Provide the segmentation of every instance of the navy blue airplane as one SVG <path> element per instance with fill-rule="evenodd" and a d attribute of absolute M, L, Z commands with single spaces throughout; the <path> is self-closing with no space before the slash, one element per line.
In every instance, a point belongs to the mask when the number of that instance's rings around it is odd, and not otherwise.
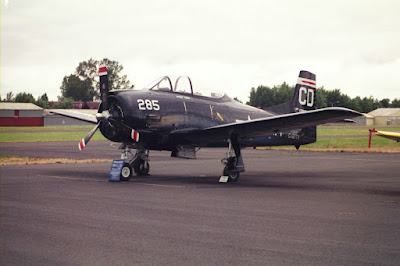
<path fill-rule="evenodd" d="M 122 143 L 120 147 L 123 151 L 121 157 L 125 162 L 121 172 L 121 180 L 128 181 L 134 172 L 138 175 L 148 175 L 150 167 L 148 160 L 149 150 L 164 150 L 171 151 L 171 157 L 188 158 L 195 159 L 197 150 L 202 147 L 228 147 L 228 156 L 222 160 L 224 165 L 223 174 L 228 181 L 235 182 L 239 179 L 240 173 L 245 171 L 241 148 L 247 147 L 294 145 L 297 149 L 302 145 L 316 142 L 316 125 L 345 120 L 361 115 L 357 112 L 349 109 L 337 107 L 319 109 L 315 110 L 316 96 L 316 75 L 307 71 L 300 71 L 293 97 L 289 102 L 263 109 L 256 108 L 239 103 L 226 95 L 207 97 L 194 92 L 190 78 L 186 77 L 179 77 L 173 87 L 170 78 L 166 76 L 157 80 L 142 90 L 109 90 L 107 73 L 107 69 L 104 65 L 99 68 L 101 103 L 95 117 L 64 110 L 52 110 L 52 112 L 96 124 L 94 128 L 79 143 L 80 150 L 85 147 L 98 128 L 109 141 Z M 131 154 L 131 149 L 136 149 L 135 155 Z"/>

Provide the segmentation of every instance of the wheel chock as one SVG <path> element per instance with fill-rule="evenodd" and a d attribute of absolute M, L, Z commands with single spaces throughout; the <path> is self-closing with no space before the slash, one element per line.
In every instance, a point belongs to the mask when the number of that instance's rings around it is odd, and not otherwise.
<path fill-rule="evenodd" d="M 114 182 L 118 182 L 120 181 L 120 177 L 121 171 L 123 167 L 125 160 L 114 160 L 111 166 L 109 177 L 109 180 L 107 181 Z"/>
<path fill-rule="evenodd" d="M 220 183 L 227 183 L 228 182 L 229 176 L 221 176 L 219 180 Z"/>

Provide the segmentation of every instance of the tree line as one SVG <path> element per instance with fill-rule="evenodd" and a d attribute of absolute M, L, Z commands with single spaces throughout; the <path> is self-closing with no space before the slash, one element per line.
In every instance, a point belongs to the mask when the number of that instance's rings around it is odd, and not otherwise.
<path fill-rule="evenodd" d="M 316 97 L 316 108 L 335 107 L 346 107 L 363 113 L 367 113 L 379 108 L 400 108 L 400 98 L 396 98 L 392 100 L 385 98 L 381 100 L 376 99 L 371 96 L 362 98 L 358 96 L 354 98 L 352 98 L 340 91 L 340 89 L 328 90 L 323 87 L 317 88 Z M 249 100 L 246 104 L 256 107 L 264 108 L 290 101 L 293 95 L 295 86 L 290 86 L 285 82 L 280 85 L 270 87 L 261 85 L 256 88 L 251 88 Z"/>
<path fill-rule="evenodd" d="M 55 109 L 73 109 L 73 101 L 89 102 L 100 98 L 98 75 L 98 70 L 100 65 L 105 64 L 107 67 L 107 71 L 110 90 L 115 89 L 133 89 L 135 85 L 131 85 L 126 75 L 122 75 L 123 66 L 116 61 L 105 58 L 101 61 L 90 58 L 89 60 L 80 62 L 76 68 L 74 73 L 63 78 L 60 89 L 62 95 L 58 97 L 58 101 L 51 107 Z M 5 99 L 0 100 L 4 102 L 12 102 L 33 103 L 45 109 L 49 109 L 50 106 L 48 97 L 46 93 L 36 99 L 34 97 L 31 93 L 18 93 L 15 97 L 12 92 L 8 92 Z"/>
<path fill-rule="evenodd" d="M 50 108 L 49 101 L 47 94 L 45 93 L 41 96 L 39 96 L 36 100 L 34 97 L 31 93 L 27 93 L 23 92 L 24 93 L 18 93 L 15 97 L 13 93 L 14 92 L 8 92 L 5 99 L 1 99 L 1 102 L 9 102 L 28 103 L 33 103 L 45 109 L 46 109 Z"/>
<path fill-rule="evenodd" d="M 101 60 L 97 60 L 90 58 L 89 60 L 80 62 L 76 68 L 74 73 L 66 76 L 62 79 L 60 90 L 62 96 L 58 96 L 58 102 L 51 108 L 73 108 L 73 101 L 79 101 L 86 102 L 100 99 L 98 75 L 99 66 L 103 64 L 107 65 L 107 70 L 110 89 L 133 89 L 134 87 L 128 79 L 127 76 L 122 74 L 123 66 L 116 61 L 105 58 Z M 387 108 L 389 107 L 400 108 L 400 98 L 392 99 L 386 98 L 379 100 L 372 97 L 358 97 L 352 98 L 340 91 L 341 89 L 327 90 L 323 87 L 317 88 L 316 99 L 316 108 L 333 107 L 346 107 L 363 113 L 367 113 L 378 108 Z M 295 86 L 291 86 L 285 82 L 281 84 L 271 87 L 261 85 L 256 88 L 251 88 L 249 100 L 246 104 L 256 107 L 264 108 L 290 101 L 293 95 Z M 49 101 L 46 93 L 36 99 L 29 93 L 20 93 L 15 96 L 10 91 L 5 98 L 0 101 L 33 103 L 41 107 L 46 109 L 50 108 Z"/>

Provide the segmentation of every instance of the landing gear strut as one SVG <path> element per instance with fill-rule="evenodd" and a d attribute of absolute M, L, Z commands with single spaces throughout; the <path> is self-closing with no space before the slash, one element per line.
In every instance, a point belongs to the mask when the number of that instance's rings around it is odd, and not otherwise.
<path fill-rule="evenodd" d="M 130 163 L 133 167 L 134 170 L 137 175 L 148 175 L 150 168 L 148 161 L 149 150 L 143 149 L 137 149 L 134 157 L 130 162 Z"/>
<path fill-rule="evenodd" d="M 240 172 L 245 172 L 244 162 L 243 161 L 243 157 L 242 157 L 237 135 L 232 135 L 228 141 L 229 143 L 228 154 L 227 152 L 228 157 L 221 160 L 222 164 L 226 165 L 225 166 L 223 172 L 223 176 L 227 176 L 228 178 L 227 182 L 237 182 L 240 176 Z M 235 156 L 233 156 L 232 151 L 233 150 L 235 154 Z"/>
<path fill-rule="evenodd" d="M 124 181 L 128 181 L 134 172 L 139 176 L 148 175 L 150 168 L 148 154 L 149 156 L 149 150 L 142 148 L 137 148 L 135 155 L 132 154 L 131 149 L 132 147 L 128 145 L 123 145 L 119 148 L 124 149 L 121 155 L 121 159 L 125 161 L 121 171 L 120 180 Z"/>

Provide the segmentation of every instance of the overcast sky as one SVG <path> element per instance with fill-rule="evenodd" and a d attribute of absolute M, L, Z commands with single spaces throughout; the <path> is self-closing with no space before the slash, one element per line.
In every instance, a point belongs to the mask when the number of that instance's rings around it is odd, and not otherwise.
<path fill-rule="evenodd" d="M 124 66 L 123 72 L 137 88 L 141 88 L 160 76 L 167 75 L 174 77 L 185 74 L 191 77 L 195 90 L 216 90 L 246 101 L 251 88 L 260 85 L 274 86 L 286 82 L 294 86 L 299 70 L 308 70 L 316 74 L 318 86 L 323 86 L 327 89 L 338 89 L 352 97 L 400 98 L 400 0 L 331 1 L 315 0 L 283 0 L 237 1 L 231 0 L 171 1 L 167 0 L 125 1 L 111 1 L 95 0 L 91 1 L 1 0 L 1 94 L 3 98 L 11 90 L 15 95 L 20 92 L 30 92 L 36 97 L 46 92 L 51 100 L 55 100 L 60 93 L 60 87 L 64 76 L 72 74 L 82 60 L 107 58 L 117 61 Z"/>

